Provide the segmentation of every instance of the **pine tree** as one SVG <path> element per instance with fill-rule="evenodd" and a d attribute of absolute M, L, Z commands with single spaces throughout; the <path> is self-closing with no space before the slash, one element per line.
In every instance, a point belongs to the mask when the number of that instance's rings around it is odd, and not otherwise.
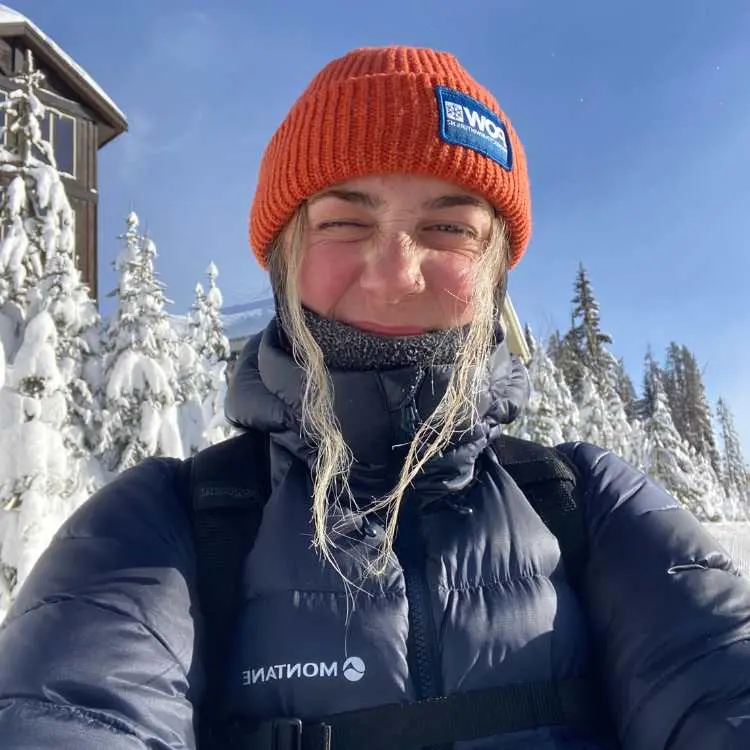
<path fill-rule="evenodd" d="M 21 583 L 69 511 L 69 504 L 65 500 L 72 495 L 76 478 L 64 440 L 63 431 L 67 413 L 65 383 L 56 361 L 57 332 L 54 320 L 44 309 L 29 321 L 5 386 L 0 393 L 0 445 L 0 506 L 4 511 L 0 556 L 5 583 L 1 588 L 10 592 Z"/>
<path fill-rule="evenodd" d="M 559 355 L 562 344 L 562 337 L 558 329 L 547 339 L 546 351 L 555 366 L 559 369 L 558 360 Z"/>
<path fill-rule="evenodd" d="M 132 211 L 127 218 L 127 231 L 119 238 L 125 243 L 114 265 L 120 275 L 119 284 L 111 295 L 117 297 L 117 310 L 107 327 L 105 346 L 104 407 L 100 420 L 103 435 L 102 448 L 105 464 L 110 471 L 121 471 L 152 455 L 182 456 L 175 397 L 177 340 L 165 309 L 166 300 L 163 286 L 155 276 L 154 267 L 156 248 L 152 240 L 140 234 L 138 216 Z"/>
<path fill-rule="evenodd" d="M 644 422 L 653 417 L 656 409 L 657 385 L 659 382 L 663 383 L 663 374 L 661 368 L 653 357 L 653 353 L 650 346 L 648 346 L 644 361 L 644 372 L 641 398 L 637 404 L 637 414 L 639 419 Z"/>
<path fill-rule="evenodd" d="M 205 297 L 205 314 L 202 320 L 200 339 L 202 346 L 201 354 L 206 361 L 209 378 L 208 390 L 203 402 L 203 410 L 205 417 L 206 430 L 205 435 L 208 442 L 212 444 L 228 438 L 234 432 L 224 417 L 224 408 L 227 386 L 227 367 L 231 351 L 229 341 L 224 332 L 221 317 L 221 310 L 223 306 L 223 297 L 217 285 L 218 269 L 212 261 L 207 270 L 209 287 Z"/>
<path fill-rule="evenodd" d="M 573 301 L 574 336 L 583 363 L 593 375 L 597 386 L 601 386 L 611 381 L 609 379 L 613 365 L 613 358 L 605 346 L 612 343 L 612 338 L 601 330 L 600 315 L 600 309 L 584 266 L 580 264 L 575 287 L 576 291 Z"/>
<path fill-rule="evenodd" d="M 230 351 L 229 342 L 224 334 L 221 318 L 222 296 L 217 284 L 218 270 L 212 262 L 207 269 L 209 287 L 206 293 L 201 284 L 196 285 L 194 302 L 187 323 L 187 333 L 182 345 L 180 372 L 181 393 L 180 416 L 181 431 L 187 452 L 194 453 L 211 443 L 225 439 L 229 434 L 229 428 L 224 419 L 223 413 L 227 362 Z"/>
<path fill-rule="evenodd" d="M 676 427 L 683 438 L 701 455 L 708 459 L 716 472 L 720 472 L 720 461 L 712 421 L 711 413 L 700 368 L 694 355 L 686 346 L 680 346 L 673 342 L 669 345 L 664 373 L 664 385 L 673 419 Z"/>
<path fill-rule="evenodd" d="M 583 396 L 583 383 L 587 369 L 583 357 L 581 343 L 574 327 L 574 321 L 571 321 L 571 329 L 562 337 L 553 343 L 554 361 L 557 367 L 563 375 L 576 403 L 580 404 Z"/>
<path fill-rule="evenodd" d="M 12 362 L 23 335 L 23 325 L 29 302 L 28 296 L 42 277 L 45 260 L 61 241 L 60 235 L 72 234 L 72 216 L 57 169 L 52 148 L 43 136 L 42 123 L 47 112 L 37 96 L 44 76 L 35 69 L 33 55 L 27 51 L 26 71 L 10 79 L 15 87 L 0 105 L 0 110 L 4 110 L 6 125 L 4 132 L 8 148 L 0 148 L 0 165 L 6 185 L 0 197 L 0 222 L 3 238 L 0 244 L 0 334 L 8 360 Z"/>
<path fill-rule="evenodd" d="M 0 292 L 3 302 L 2 348 L 9 351 L 5 384 L 0 386 L 0 443 L 6 447 L 0 460 L 0 507 L 4 508 L 0 534 L 2 593 L 7 597 L 24 578 L 62 521 L 90 494 L 89 477 L 95 475 L 90 462 L 91 435 L 85 440 L 94 403 L 85 370 L 92 359 L 92 346 L 99 322 L 97 310 L 75 266 L 74 216 L 49 144 L 43 139 L 40 123 L 46 112 L 36 96 L 42 76 L 33 69 L 33 59 L 27 55 L 27 72 L 15 80 L 19 87 L 6 102 L 7 140 L 13 150 L 0 153 L 3 171 L 11 177 L 0 208 L 4 237 L 0 250 Z"/>
<path fill-rule="evenodd" d="M 607 390 L 616 388 L 616 376 L 617 362 L 606 346 L 612 343 L 612 338 L 601 330 L 600 309 L 584 266 L 580 263 L 576 278 L 570 329 L 561 339 L 556 356 L 556 364 L 563 372 L 577 402 L 581 404 L 584 397 L 584 381 L 588 373 L 593 379 L 599 393 L 608 398 Z"/>
<path fill-rule="evenodd" d="M 649 388 L 653 396 L 653 413 L 644 426 L 649 444 L 645 471 L 666 489 L 679 502 L 701 520 L 720 520 L 720 511 L 723 501 L 721 490 L 707 475 L 706 469 L 710 468 L 706 462 L 701 463 L 694 450 L 682 439 L 673 422 L 662 380 L 657 371 L 652 369 L 648 376 L 651 380 Z"/>
<path fill-rule="evenodd" d="M 723 399 L 719 399 L 717 406 L 717 417 L 723 450 L 721 464 L 722 462 L 721 480 L 727 495 L 747 512 L 750 508 L 750 471 L 743 455 L 740 439 L 735 427 L 733 414 L 731 410 Z"/>
<path fill-rule="evenodd" d="M 204 349 L 200 353 L 213 363 L 218 364 L 226 362 L 230 355 L 230 348 L 229 341 L 224 333 L 221 317 L 221 310 L 223 306 L 223 298 L 221 292 L 216 283 L 219 273 L 216 266 L 212 261 L 206 271 L 209 282 L 209 287 L 205 297 L 205 310 L 203 324 L 203 332 L 201 339 Z"/>
<path fill-rule="evenodd" d="M 597 389 L 593 373 L 585 371 L 582 379 L 581 398 L 579 405 L 579 432 L 581 440 L 613 451 L 614 429 L 610 421 L 609 408 Z"/>
<path fill-rule="evenodd" d="M 577 419 L 578 411 L 566 383 L 542 345 L 538 344 L 527 327 L 526 334 L 532 356 L 528 369 L 531 387 L 530 399 L 525 409 L 508 430 L 509 434 L 551 446 L 577 438 Z"/>
<path fill-rule="evenodd" d="M 524 337 L 525 341 L 530 353 L 533 355 L 534 349 L 537 345 L 537 343 L 531 331 L 530 327 L 527 322 L 524 326 Z"/>
<path fill-rule="evenodd" d="M 210 379 L 206 359 L 199 354 L 202 344 L 199 340 L 200 319 L 201 313 L 205 306 L 205 295 L 201 283 L 195 286 L 195 301 L 187 319 L 185 329 L 180 341 L 177 365 L 177 396 L 179 404 L 179 424 L 184 448 L 187 455 L 194 455 L 208 445 L 205 436 L 206 425 L 203 404 L 210 387 Z"/>
<path fill-rule="evenodd" d="M 637 419 L 638 415 L 638 400 L 636 391 L 632 381 L 625 368 L 624 362 L 621 358 L 616 361 L 614 369 L 614 390 L 622 403 L 626 414 L 629 420 Z"/>

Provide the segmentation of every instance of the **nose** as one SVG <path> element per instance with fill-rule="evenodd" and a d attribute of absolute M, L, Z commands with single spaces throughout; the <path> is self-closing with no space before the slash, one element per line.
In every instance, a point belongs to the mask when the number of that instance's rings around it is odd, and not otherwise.
<path fill-rule="evenodd" d="M 426 285 L 422 272 L 423 253 L 406 232 L 394 232 L 381 237 L 368 257 L 359 280 L 361 289 L 378 297 L 389 304 L 396 304 L 406 297 L 422 291 Z"/>

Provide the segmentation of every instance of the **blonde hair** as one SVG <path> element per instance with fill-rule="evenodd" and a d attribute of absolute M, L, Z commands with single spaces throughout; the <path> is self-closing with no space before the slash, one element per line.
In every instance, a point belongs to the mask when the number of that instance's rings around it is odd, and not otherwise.
<path fill-rule="evenodd" d="M 333 554 L 334 543 L 327 523 L 331 517 L 340 517 L 343 511 L 342 498 L 352 499 L 348 479 L 353 457 L 341 432 L 334 410 L 332 385 L 322 351 L 305 322 L 297 283 L 307 221 L 306 206 L 301 205 L 272 249 L 269 260 L 269 269 L 284 330 L 291 343 L 293 357 L 305 374 L 301 406 L 301 427 L 304 437 L 317 447 L 313 476 L 312 514 L 313 520 L 313 544 L 324 558 L 344 577 Z M 431 415 L 420 425 L 409 446 L 403 466 L 395 485 L 386 495 L 367 507 L 364 513 L 383 512 L 385 519 L 383 542 L 365 571 L 366 575 L 379 575 L 384 572 L 394 544 L 400 507 L 407 489 L 430 460 L 441 453 L 458 429 L 470 430 L 478 417 L 477 406 L 492 350 L 495 328 L 504 298 L 509 245 L 503 220 L 498 215 L 494 220 L 484 251 L 475 266 L 472 302 L 475 314 L 463 338 L 446 391 Z"/>

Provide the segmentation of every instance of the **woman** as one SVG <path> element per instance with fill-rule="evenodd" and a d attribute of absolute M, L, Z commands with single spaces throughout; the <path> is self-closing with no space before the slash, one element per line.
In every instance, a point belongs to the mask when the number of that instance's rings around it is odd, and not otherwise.
<path fill-rule="evenodd" d="M 423 744 L 477 748 L 684 750 L 750 747 L 750 585 L 695 519 L 648 479 L 608 452 L 583 444 L 561 446 L 562 459 L 575 471 L 587 542 L 586 558 L 574 588 L 557 540 L 509 472 L 498 435 L 522 408 L 529 387 L 522 365 L 509 354 L 497 322 L 508 272 L 522 257 L 530 235 L 530 199 L 525 157 L 516 133 L 492 96 L 449 55 L 426 49 L 394 47 L 355 51 L 327 65 L 298 100 L 265 152 L 251 217 L 251 244 L 260 263 L 270 271 L 279 316 L 244 351 L 227 401 L 231 421 L 268 442 L 268 453 L 245 454 L 227 470 L 253 477 L 268 472 L 270 487 L 256 537 L 243 562 L 236 617 L 226 640 L 205 626 L 197 583 L 197 550 L 178 461 L 154 458 L 127 472 L 97 494 L 62 528 L 20 594 L 0 636 L 0 746 L 10 748 L 194 748 L 205 702 L 212 702 L 220 719 L 197 747 L 296 748 L 414 747 Z M 207 691 L 204 676 L 215 641 L 227 640 L 224 684 Z M 582 677 L 594 693 L 574 693 Z"/>

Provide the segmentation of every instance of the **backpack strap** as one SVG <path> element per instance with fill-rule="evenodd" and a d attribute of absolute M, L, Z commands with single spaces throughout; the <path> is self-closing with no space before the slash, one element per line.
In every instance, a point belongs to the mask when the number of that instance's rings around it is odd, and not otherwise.
<path fill-rule="evenodd" d="M 558 539 L 567 575 L 577 590 L 581 584 L 588 551 L 588 543 L 586 525 L 578 489 L 579 479 L 577 468 L 561 451 L 533 442 L 503 435 L 492 443 L 500 464 L 516 483 L 547 527 Z"/>
<path fill-rule="evenodd" d="M 237 614 L 242 565 L 254 542 L 270 490 L 269 439 L 263 432 L 251 431 L 207 449 L 182 463 L 179 480 L 183 497 L 190 497 L 198 562 L 198 589 L 203 617 L 203 660 L 206 676 L 205 699 L 200 708 L 199 747 L 203 750 L 341 750 L 352 747 L 368 750 L 390 747 L 412 750 L 539 727 L 561 725 L 586 735 L 601 734 L 603 712 L 586 678 L 511 685 L 404 704 L 393 704 L 334 715 L 310 722 L 284 716 L 249 727 L 243 722 L 227 727 L 220 712 L 232 630 Z M 500 463 L 511 476 L 553 534 L 558 538 L 568 575 L 575 584 L 581 576 L 586 556 L 586 528 L 577 495 L 577 471 L 558 450 L 504 435 L 492 444 Z"/>
<path fill-rule="evenodd" d="M 563 726 L 583 738 L 599 739 L 605 736 L 601 709 L 589 683 L 584 679 L 572 678 L 565 681 L 511 684 L 495 688 L 460 693 L 408 703 L 390 704 L 332 715 L 316 720 L 282 717 L 263 722 L 251 728 L 239 723 L 230 729 L 228 750 L 379 750 L 385 748 L 416 750 L 491 737 L 540 727 Z"/>
<path fill-rule="evenodd" d="M 202 623 L 200 637 L 203 667 L 205 676 L 204 699 L 199 712 L 199 748 L 207 750 L 216 747 L 218 738 L 213 736 L 216 728 L 222 725 L 220 713 L 224 688 L 228 682 L 226 674 L 233 626 L 238 615 L 243 563 L 252 548 L 262 518 L 263 508 L 270 494 L 269 436 L 259 431 L 252 430 L 207 448 L 180 464 L 178 479 L 181 497 L 189 498 L 197 558 L 197 583 Z"/>

